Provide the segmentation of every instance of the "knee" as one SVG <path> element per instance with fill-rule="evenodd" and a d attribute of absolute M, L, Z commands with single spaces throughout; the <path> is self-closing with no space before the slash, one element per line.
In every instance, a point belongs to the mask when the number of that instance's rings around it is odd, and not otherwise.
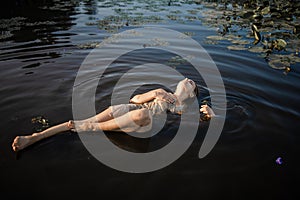
<path fill-rule="evenodd" d="M 149 109 L 141 109 L 133 111 L 132 116 L 132 120 L 137 124 L 140 126 L 145 126 L 149 124 L 151 119 L 150 114 L 148 110 Z"/>
<path fill-rule="evenodd" d="M 108 106 L 110 107 L 107 107 L 107 111 L 111 113 L 113 111 L 112 106 Z"/>

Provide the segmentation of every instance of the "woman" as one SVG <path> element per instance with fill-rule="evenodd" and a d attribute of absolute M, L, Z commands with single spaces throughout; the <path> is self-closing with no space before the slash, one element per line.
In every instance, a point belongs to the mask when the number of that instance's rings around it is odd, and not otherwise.
<path fill-rule="evenodd" d="M 168 111 L 174 113 L 181 114 L 187 108 L 186 101 L 195 97 L 198 93 L 198 89 L 194 81 L 186 78 L 178 83 L 175 93 L 170 93 L 162 89 L 155 89 L 143 94 L 136 95 L 130 100 L 130 104 L 124 104 L 112 106 L 95 116 L 81 121 L 70 121 L 49 128 L 41 132 L 26 136 L 17 136 L 14 140 L 12 145 L 13 151 L 19 151 L 40 140 L 68 130 L 75 131 L 95 131 L 99 130 L 106 131 L 144 132 L 149 130 L 152 126 L 152 116 L 158 114 Z M 208 119 L 214 116 L 214 113 L 211 108 L 206 105 L 202 105 L 200 110 Z"/>

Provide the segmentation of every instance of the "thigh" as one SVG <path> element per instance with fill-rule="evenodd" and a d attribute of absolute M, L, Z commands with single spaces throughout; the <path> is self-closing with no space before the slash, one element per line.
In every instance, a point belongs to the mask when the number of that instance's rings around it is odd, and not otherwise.
<path fill-rule="evenodd" d="M 119 105 L 112 108 L 113 114 L 115 114 L 113 119 L 108 121 L 102 122 L 100 123 L 100 127 L 102 127 L 102 130 L 115 131 L 120 131 L 129 133 L 130 132 L 145 132 L 150 130 L 152 126 L 152 115 L 150 115 L 150 113 L 148 109 L 144 108 L 141 108 L 133 107 L 138 109 L 132 109 L 128 111 L 128 107 L 125 103 L 125 105 Z M 143 111 L 148 111 L 146 112 Z M 142 120 L 147 120 L 145 121 Z"/>
<path fill-rule="evenodd" d="M 140 105 L 130 104 L 120 104 L 118 105 L 110 106 L 110 107 L 96 115 L 96 116 L 86 119 L 83 121 L 98 122 L 105 122 L 118 117 L 122 116 L 131 111 L 136 110 L 141 108 L 141 106 Z"/>
<path fill-rule="evenodd" d="M 109 115 L 113 118 L 116 118 L 124 115 L 132 111 L 137 110 L 143 108 L 139 105 L 133 104 L 118 104 L 120 105 L 115 105 L 110 107 L 110 111 Z"/>

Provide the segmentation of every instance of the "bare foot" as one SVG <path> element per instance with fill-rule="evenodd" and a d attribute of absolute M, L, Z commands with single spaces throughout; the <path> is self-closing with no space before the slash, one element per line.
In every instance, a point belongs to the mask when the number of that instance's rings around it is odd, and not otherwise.
<path fill-rule="evenodd" d="M 207 105 L 201 105 L 200 112 L 202 112 L 204 115 L 204 119 L 207 120 L 208 120 L 215 116 L 215 114 L 211 108 Z"/>
<path fill-rule="evenodd" d="M 75 124 L 73 120 L 69 120 L 67 125 L 70 130 L 74 132 L 76 131 L 75 128 Z"/>
<path fill-rule="evenodd" d="M 17 136 L 14 140 L 12 146 L 13 150 L 16 152 L 25 148 L 30 145 L 34 143 L 34 141 L 33 136 L 29 135 L 31 136 Z"/>

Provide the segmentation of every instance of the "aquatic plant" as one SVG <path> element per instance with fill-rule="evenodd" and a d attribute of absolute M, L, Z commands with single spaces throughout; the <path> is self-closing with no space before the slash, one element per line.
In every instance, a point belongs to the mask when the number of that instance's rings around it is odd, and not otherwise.
<path fill-rule="evenodd" d="M 135 4 L 131 1 L 123 0 L 116 2 L 102 0 L 99 7 L 109 7 L 113 9 L 115 13 L 97 21 L 91 22 L 87 22 L 87 25 L 97 25 L 99 29 L 103 30 L 109 33 L 116 33 L 126 26 L 142 26 L 147 24 L 168 22 L 177 23 L 187 23 L 202 22 L 202 24 L 211 27 L 216 28 L 216 35 L 207 36 L 206 44 L 215 45 L 220 41 L 229 41 L 228 49 L 234 51 L 248 51 L 262 55 L 272 68 L 281 69 L 287 69 L 291 64 L 296 63 L 300 46 L 299 38 L 300 38 L 300 2 L 278 0 L 274 1 L 253 0 L 243 1 L 232 1 L 228 0 L 216 1 L 195 0 L 175 1 L 137 0 Z M 289 57 L 290 62 L 283 62 L 280 64 L 286 67 L 274 67 L 274 63 L 279 63 L 278 59 L 274 60 L 273 54 L 288 58 L 288 53 L 294 53 L 295 57 Z M 193 32 L 186 32 L 188 37 L 195 35 Z M 185 5 L 193 5 L 193 7 L 185 7 Z M 159 16 L 153 13 L 161 12 Z M 145 46 L 150 46 L 150 44 L 145 44 Z"/>
<path fill-rule="evenodd" d="M 270 66 L 275 69 L 282 69 L 286 75 L 291 69 L 291 64 L 297 63 L 299 59 L 298 53 L 300 48 L 299 37 L 300 39 L 300 2 L 292 1 L 284 1 L 280 0 L 274 1 L 242 1 L 237 3 L 233 3 L 230 1 L 225 1 L 213 3 L 203 3 L 208 10 L 202 13 L 202 19 L 203 23 L 211 27 L 218 27 L 217 35 L 207 37 L 207 39 L 214 40 L 227 40 L 234 44 L 228 46 L 228 50 L 247 50 L 253 52 L 262 54 Z M 228 35 L 243 36 L 243 39 L 239 40 L 232 40 L 225 36 Z M 275 59 L 276 56 L 270 56 L 272 55 L 280 55 L 280 59 Z M 247 35 L 242 35 L 246 31 Z M 252 44 L 247 42 L 247 40 L 252 42 Z M 290 56 L 290 53 L 295 56 Z"/>
<path fill-rule="evenodd" d="M 44 118 L 46 117 L 40 116 L 36 116 L 38 117 L 33 117 L 31 120 L 32 124 L 36 125 L 35 126 L 34 130 L 39 132 L 44 130 L 50 126 L 49 123 L 48 119 Z"/>
<path fill-rule="evenodd" d="M 9 38 L 13 36 L 12 32 L 18 30 L 20 30 L 22 25 L 24 25 L 26 18 L 22 17 L 13 17 L 15 18 L 5 19 L 0 19 L 0 40 L 8 39 Z"/>

